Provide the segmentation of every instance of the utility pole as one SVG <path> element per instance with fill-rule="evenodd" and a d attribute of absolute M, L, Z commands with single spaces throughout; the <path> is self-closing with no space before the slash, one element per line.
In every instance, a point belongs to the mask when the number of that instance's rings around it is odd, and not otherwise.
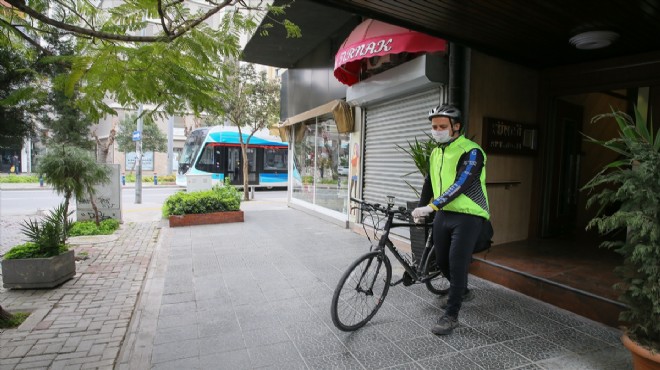
<path fill-rule="evenodd" d="M 168 175 L 171 175 L 175 170 L 173 167 L 173 161 L 174 157 L 173 150 L 173 132 L 174 120 L 174 116 L 170 116 L 168 122 L 168 156 L 167 154 L 168 162 Z"/>
<path fill-rule="evenodd" d="M 143 111 L 143 103 L 140 103 L 139 106 L 138 111 L 137 130 L 140 136 L 136 143 L 136 171 L 135 194 L 135 204 L 142 204 L 142 141 L 143 121 L 142 117 Z M 140 36 L 145 36 L 146 32 L 145 27 L 143 27 L 140 32 Z M 143 21 L 146 20 L 146 15 L 143 15 Z"/>
<path fill-rule="evenodd" d="M 142 204 L 142 141 L 143 121 L 142 117 L 143 109 L 143 105 L 141 102 L 138 109 L 137 130 L 140 136 L 140 139 L 136 141 L 136 165 L 135 200 L 135 204 Z"/>

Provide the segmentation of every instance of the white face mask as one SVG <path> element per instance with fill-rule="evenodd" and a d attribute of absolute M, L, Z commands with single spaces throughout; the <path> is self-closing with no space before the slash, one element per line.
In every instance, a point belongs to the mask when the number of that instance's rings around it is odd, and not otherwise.
<path fill-rule="evenodd" d="M 450 135 L 449 130 L 440 130 L 442 131 L 431 130 L 432 132 L 432 136 L 435 141 L 442 144 L 442 143 L 446 143 L 450 141 L 451 140 L 451 136 Z"/>

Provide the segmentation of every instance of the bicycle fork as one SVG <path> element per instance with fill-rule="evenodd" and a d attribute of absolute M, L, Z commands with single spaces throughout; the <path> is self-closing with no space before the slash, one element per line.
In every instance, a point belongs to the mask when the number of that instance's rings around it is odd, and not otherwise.
<path fill-rule="evenodd" d="M 356 290 L 361 293 L 365 293 L 365 295 L 369 296 L 373 296 L 373 288 L 376 282 L 376 280 L 379 275 L 379 271 L 382 265 L 383 265 L 382 258 L 379 254 L 373 258 L 369 260 L 359 279 L 357 283 Z M 375 275 L 374 273 L 373 277 L 369 283 L 368 281 L 368 287 L 366 290 L 361 287 L 361 283 L 365 278 L 366 274 L 374 260 L 374 259 L 378 260 Z M 384 255 L 384 250 L 383 253 Z"/>

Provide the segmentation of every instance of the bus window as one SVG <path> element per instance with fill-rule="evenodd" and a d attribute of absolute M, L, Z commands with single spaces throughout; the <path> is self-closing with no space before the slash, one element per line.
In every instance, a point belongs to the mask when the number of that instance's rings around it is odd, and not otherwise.
<path fill-rule="evenodd" d="M 287 149 L 264 149 L 264 170 L 286 171 L 287 167 Z"/>
<path fill-rule="evenodd" d="M 213 173 L 220 173 L 221 171 L 220 167 L 221 151 L 221 147 L 216 145 L 210 144 L 206 144 L 195 166 L 197 170 Z"/>

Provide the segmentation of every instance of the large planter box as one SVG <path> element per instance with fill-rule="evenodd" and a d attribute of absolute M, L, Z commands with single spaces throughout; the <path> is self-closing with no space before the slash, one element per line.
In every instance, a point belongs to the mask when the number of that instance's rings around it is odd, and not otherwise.
<path fill-rule="evenodd" d="M 199 214 L 173 215 L 169 216 L 169 227 L 177 227 L 197 225 L 223 223 L 240 222 L 244 222 L 244 212 L 239 210 L 240 211 L 228 211 L 211 213 Z"/>
<path fill-rule="evenodd" d="M 75 265 L 74 250 L 70 250 L 57 256 L 46 258 L 14 259 L 2 260 L 2 271 L 3 287 L 11 289 L 27 289 L 52 288 L 57 286 L 72 278 L 75 274 Z"/>

